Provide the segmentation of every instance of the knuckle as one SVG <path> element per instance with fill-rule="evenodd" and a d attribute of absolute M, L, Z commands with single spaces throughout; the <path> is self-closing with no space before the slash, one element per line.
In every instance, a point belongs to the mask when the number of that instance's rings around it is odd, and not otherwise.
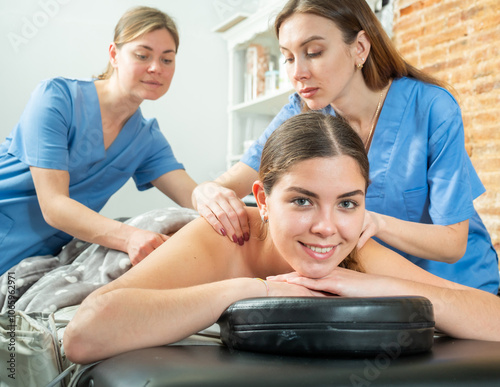
<path fill-rule="evenodd" d="M 217 192 L 213 197 L 216 202 L 227 201 L 227 197 L 224 193 L 220 192 Z"/>
<path fill-rule="evenodd" d="M 220 221 L 223 222 L 231 218 L 230 217 L 226 212 L 225 212 L 221 210 L 215 213 L 216 218 Z"/>
<path fill-rule="evenodd" d="M 235 209 L 235 211 L 238 217 L 241 218 L 246 217 L 247 213 L 245 208 L 243 207 L 239 207 Z"/>
<path fill-rule="evenodd" d="M 237 213 L 236 212 L 232 212 L 232 213 L 228 215 L 229 220 L 233 223 L 235 223 L 239 221 L 239 217 Z"/>
<path fill-rule="evenodd" d="M 210 212 L 205 215 L 202 216 L 208 221 L 208 223 L 214 227 L 221 227 L 220 218 L 219 218 L 212 212 Z"/>
<path fill-rule="evenodd" d="M 204 217 L 207 221 L 211 222 L 215 217 L 215 216 L 211 210 L 204 208 L 203 210 L 199 210 L 200 215 Z"/>

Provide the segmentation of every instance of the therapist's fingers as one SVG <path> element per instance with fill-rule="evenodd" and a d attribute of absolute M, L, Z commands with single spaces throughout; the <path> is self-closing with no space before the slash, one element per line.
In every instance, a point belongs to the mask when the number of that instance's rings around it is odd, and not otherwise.
<path fill-rule="evenodd" d="M 360 249 L 364 246 L 366 242 L 376 234 L 376 228 L 372 223 L 368 223 L 364 229 L 363 229 L 357 244 L 357 248 Z"/>
<path fill-rule="evenodd" d="M 220 203 L 221 212 L 217 214 L 218 220 L 222 223 L 232 241 L 234 242 L 243 245 L 245 241 L 249 241 L 249 222 L 246 205 L 241 200 L 235 196 L 231 196 L 227 200 Z"/>
<path fill-rule="evenodd" d="M 197 209 L 198 213 L 204 218 L 206 219 L 208 223 L 212 226 L 215 231 L 223 236 L 229 235 L 227 230 L 229 227 L 222 224 L 219 219 L 216 213 L 222 214 L 224 212 L 218 204 L 212 204 L 212 208 L 206 205 L 199 205 Z"/>
<path fill-rule="evenodd" d="M 222 235 L 226 236 L 235 243 L 242 245 L 248 240 L 249 235 L 247 230 L 246 233 L 246 237 L 241 222 L 244 222 L 245 226 L 248 231 L 248 218 L 244 206 L 239 200 L 233 201 L 233 205 L 228 201 L 222 201 L 217 203 L 213 203 L 211 208 L 204 206 L 199 209 L 200 215 L 204 216 L 214 229 Z"/>
<path fill-rule="evenodd" d="M 371 237 L 370 233 L 366 232 L 363 232 L 360 237 L 357 244 L 357 248 L 360 249 L 365 245 L 365 244 Z"/>
<path fill-rule="evenodd" d="M 227 189 L 215 182 L 209 181 L 200 184 L 193 190 L 192 197 L 193 205 L 200 215 L 205 218 L 214 229 L 215 231 L 224 236 L 228 235 L 228 230 L 226 230 L 227 225 L 223 225 L 218 218 L 217 214 L 225 212 L 220 207 L 219 202 L 226 200 L 224 194 Z"/>
<path fill-rule="evenodd" d="M 141 261 L 157 248 L 163 244 L 169 237 L 166 235 L 146 230 L 141 230 L 139 229 L 133 233 L 129 239 L 127 247 L 127 251 L 129 255 L 132 264 L 135 265 Z"/>
<path fill-rule="evenodd" d="M 249 239 L 249 232 L 248 217 L 244 203 L 239 199 L 235 192 L 220 185 L 214 182 L 205 182 L 196 187 L 193 193 L 194 202 L 200 215 L 204 217 L 212 226 L 216 232 L 227 237 L 232 241 L 241 245 Z"/>
<path fill-rule="evenodd" d="M 378 230 L 378 222 L 376 218 L 376 213 L 371 212 L 365 209 L 365 214 L 364 221 L 361 234 L 357 244 L 357 249 L 361 249 L 369 239 L 377 234 Z"/>
<path fill-rule="evenodd" d="M 235 199 L 231 199 L 230 203 L 237 217 L 241 231 L 241 234 L 240 234 L 244 241 L 248 241 L 250 236 L 250 230 L 248 213 L 246 204 L 242 200 L 238 198 L 233 198 Z"/>

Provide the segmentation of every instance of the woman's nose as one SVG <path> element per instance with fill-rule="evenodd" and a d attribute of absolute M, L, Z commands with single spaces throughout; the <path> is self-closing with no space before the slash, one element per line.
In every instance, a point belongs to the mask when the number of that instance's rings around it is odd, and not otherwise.
<path fill-rule="evenodd" d="M 300 60 L 296 60 L 294 64 L 294 67 L 293 76 L 296 81 L 301 81 L 301 80 L 309 78 L 310 74 L 309 70 L 306 63 L 305 62 Z"/>
<path fill-rule="evenodd" d="M 317 216 L 314 220 L 311 228 L 311 232 L 315 234 L 319 235 L 323 237 L 327 237 L 332 235 L 336 233 L 337 231 L 336 221 L 334 212 L 330 211 L 324 211 L 317 214 Z"/>
<path fill-rule="evenodd" d="M 159 61 L 155 60 L 153 60 L 150 64 L 148 68 L 148 72 L 154 73 L 158 72 L 160 68 L 160 64 Z"/>

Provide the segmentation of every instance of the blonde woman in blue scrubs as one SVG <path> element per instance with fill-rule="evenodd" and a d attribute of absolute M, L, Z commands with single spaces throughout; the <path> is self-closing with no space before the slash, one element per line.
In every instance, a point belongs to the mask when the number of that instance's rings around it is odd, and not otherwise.
<path fill-rule="evenodd" d="M 193 204 L 218 232 L 241 244 L 248 240 L 249 231 L 246 211 L 240 199 L 251 192 L 251 184 L 257 177 L 262 148 L 268 137 L 282 122 L 304 110 L 321 110 L 329 114 L 339 114 L 345 117 L 360 136 L 369 152 L 371 184 L 367 191 L 365 224 L 358 247 L 373 236 L 419 266 L 440 277 L 497 294 L 499 283 L 498 258 L 488 233 L 473 205 L 473 200 L 486 191 L 473 167 L 464 147 L 464 132 L 460 108 L 452 95 L 441 83 L 406 63 L 398 53 L 375 16 L 364 0 L 290 0 L 276 18 L 275 29 L 290 79 L 296 92 L 240 161 L 215 181 L 201 184 L 193 192 Z"/>
<path fill-rule="evenodd" d="M 116 26 L 114 41 L 110 46 L 108 70 L 96 80 L 83 80 L 56 78 L 41 82 L 35 90 L 17 125 L 0 148 L 0 275 L 25 258 L 37 255 L 56 255 L 73 237 L 129 253 L 132 263 L 136 264 L 167 239 L 165 235 L 138 229 L 98 214 L 109 198 L 132 177 L 140 191 L 155 186 L 181 206 L 191 207 L 190 195 L 196 185 L 176 159 L 168 142 L 161 132 L 156 120 L 143 118 L 139 105 L 145 100 L 157 100 L 168 91 L 175 69 L 175 59 L 180 39 L 175 25 L 169 16 L 153 8 L 137 7 L 125 13 Z"/>

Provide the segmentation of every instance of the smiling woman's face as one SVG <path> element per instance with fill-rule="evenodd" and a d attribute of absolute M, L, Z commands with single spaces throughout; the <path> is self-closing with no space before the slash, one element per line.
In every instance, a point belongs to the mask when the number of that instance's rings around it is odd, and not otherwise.
<path fill-rule="evenodd" d="M 356 161 L 348 156 L 341 156 L 314 158 L 299 162 L 281 176 L 266 199 L 260 213 L 266 213 L 269 220 L 269 234 L 279 252 L 288 263 L 301 275 L 313 278 L 321 278 L 330 273 L 354 248 L 358 241 L 364 220 L 365 206 L 365 190 L 366 182 Z"/>

